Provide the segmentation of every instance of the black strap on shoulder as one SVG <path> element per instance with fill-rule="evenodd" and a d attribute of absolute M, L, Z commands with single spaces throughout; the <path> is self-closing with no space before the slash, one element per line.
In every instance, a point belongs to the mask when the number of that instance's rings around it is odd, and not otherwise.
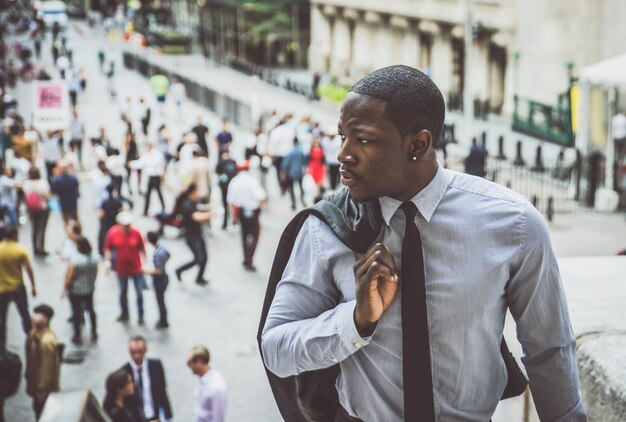
<path fill-rule="evenodd" d="M 340 241 L 353 251 L 365 253 L 379 234 L 382 220 L 378 201 L 359 203 L 349 197 L 347 189 L 343 189 L 320 201 L 312 207 L 299 212 L 286 227 L 279 242 L 270 274 L 257 335 L 258 345 L 262 356 L 261 339 L 267 316 L 278 284 L 291 255 L 296 237 L 305 221 L 310 215 L 314 215 L 330 227 Z M 284 420 L 289 422 L 326 421 L 333 421 L 339 405 L 335 382 L 340 370 L 338 364 L 325 369 L 306 372 L 285 378 L 280 378 L 266 368 L 266 372 L 279 410 Z M 501 346 L 501 354 L 507 367 L 508 383 L 502 399 L 522 394 L 526 387 L 527 382 L 516 361 L 510 353 L 503 338 Z"/>

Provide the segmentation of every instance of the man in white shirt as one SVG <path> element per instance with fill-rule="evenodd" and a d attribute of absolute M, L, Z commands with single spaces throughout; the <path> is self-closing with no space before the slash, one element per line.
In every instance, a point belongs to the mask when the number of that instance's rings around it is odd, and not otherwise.
<path fill-rule="evenodd" d="M 341 148 L 341 138 L 336 134 L 337 130 L 336 128 L 329 130 L 321 140 L 321 145 L 324 152 L 325 161 L 329 171 L 329 176 L 330 190 L 336 190 L 339 180 L 339 175 L 340 163 L 337 158 Z"/>
<path fill-rule="evenodd" d="M 242 241 L 244 256 L 244 268 L 249 271 L 257 271 L 253 264 L 253 257 L 258 241 L 260 229 L 259 217 L 262 204 L 266 203 L 266 194 L 258 179 L 249 174 L 250 161 L 245 161 L 237 165 L 239 174 L 233 178 L 228 187 L 227 198 L 227 202 L 232 208 L 232 214 L 234 219 L 238 220 L 241 224 Z"/>
<path fill-rule="evenodd" d="M 208 349 L 202 346 L 196 346 L 190 350 L 187 363 L 193 374 L 199 377 L 196 390 L 194 392 L 196 403 L 194 413 L 193 422 L 223 422 L 225 419 L 225 413 L 227 402 L 227 387 L 224 379 L 218 371 L 210 366 L 210 355 Z"/>
<path fill-rule="evenodd" d="M 279 185 L 282 193 L 286 192 L 286 184 L 280 178 L 280 170 L 283 157 L 289 153 L 293 147 L 293 141 L 296 135 L 295 129 L 290 125 L 288 123 L 291 118 L 291 115 L 286 115 L 279 125 L 270 132 L 268 143 L 268 152 L 272 157 L 276 172 Z"/>
<path fill-rule="evenodd" d="M 165 169 L 165 161 L 162 153 L 154 148 L 152 144 L 148 143 L 144 152 L 138 160 L 131 162 L 131 168 L 141 168 L 143 173 L 148 179 L 148 185 L 145 198 L 144 216 L 147 216 L 150 203 L 150 197 L 153 190 L 156 190 L 162 207 L 162 211 L 165 211 L 165 204 L 161 190 L 161 186 Z"/>

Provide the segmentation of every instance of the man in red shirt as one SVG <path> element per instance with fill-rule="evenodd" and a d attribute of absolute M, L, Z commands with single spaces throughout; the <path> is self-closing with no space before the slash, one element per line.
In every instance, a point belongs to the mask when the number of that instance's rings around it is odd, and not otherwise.
<path fill-rule="evenodd" d="M 104 245 L 105 268 L 109 270 L 112 266 L 117 275 L 119 284 L 121 313 L 117 320 L 123 322 L 127 322 L 129 318 L 127 294 L 129 277 L 133 279 L 137 298 L 138 315 L 138 323 L 143 326 L 144 320 L 143 296 L 142 292 L 145 287 L 145 280 L 142 268 L 141 254 L 145 257 L 144 241 L 141 233 L 131 225 L 133 216 L 129 213 L 125 211 L 119 213 L 116 219 L 117 225 L 113 226 L 107 233 Z"/>

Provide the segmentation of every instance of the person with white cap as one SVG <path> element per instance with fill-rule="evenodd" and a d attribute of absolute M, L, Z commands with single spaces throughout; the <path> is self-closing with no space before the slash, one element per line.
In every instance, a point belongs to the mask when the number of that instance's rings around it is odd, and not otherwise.
<path fill-rule="evenodd" d="M 250 163 L 247 159 L 237 165 L 239 172 L 230 183 L 227 194 L 227 202 L 233 208 L 232 215 L 241 225 L 242 242 L 244 255 L 244 268 L 249 271 L 257 271 L 253 264 L 253 257 L 258 241 L 260 229 L 259 217 L 261 210 L 261 205 L 266 203 L 266 193 L 258 179 L 249 173 Z"/>
<path fill-rule="evenodd" d="M 105 268 L 108 272 L 112 266 L 117 275 L 119 284 L 121 313 L 117 320 L 121 322 L 127 322 L 129 318 L 127 294 L 129 277 L 133 279 L 137 298 L 138 316 L 138 324 L 144 325 L 143 289 L 146 285 L 143 270 L 141 256 L 146 257 L 143 238 L 140 232 L 135 228 L 131 226 L 133 218 L 129 212 L 121 211 L 116 218 L 117 224 L 108 231 L 104 244 Z M 110 262 L 114 253 L 114 265 Z"/>

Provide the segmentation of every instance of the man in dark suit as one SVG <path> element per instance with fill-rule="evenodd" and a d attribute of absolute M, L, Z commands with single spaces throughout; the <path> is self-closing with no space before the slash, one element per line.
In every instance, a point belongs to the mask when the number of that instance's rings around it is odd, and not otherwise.
<path fill-rule="evenodd" d="M 135 387 L 135 394 L 131 396 L 126 404 L 128 408 L 132 410 L 138 420 L 148 421 L 159 420 L 162 414 L 167 422 L 172 418 L 172 413 L 168 396 L 164 371 L 161 361 L 157 359 L 146 359 L 147 345 L 145 338 L 141 336 L 133 336 L 129 342 L 129 352 L 131 359 L 121 369 L 127 372 L 132 376 Z"/>

